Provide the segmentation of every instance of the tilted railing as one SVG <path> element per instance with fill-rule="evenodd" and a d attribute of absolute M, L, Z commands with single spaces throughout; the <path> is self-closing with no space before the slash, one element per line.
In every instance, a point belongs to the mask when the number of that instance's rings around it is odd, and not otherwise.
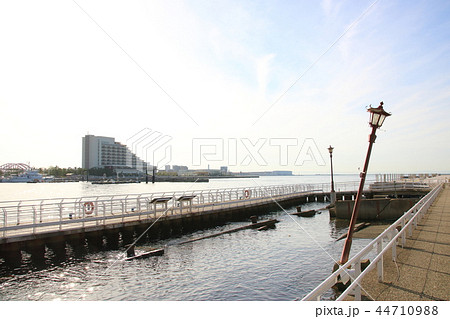
<path fill-rule="evenodd" d="M 28 233 L 34 234 L 40 232 L 90 226 L 101 225 L 113 221 L 118 222 L 133 218 L 138 220 L 158 217 L 163 214 L 168 215 L 182 214 L 210 210 L 221 209 L 234 206 L 246 206 L 255 204 L 262 201 L 280 200 L 285 197 L 311 193 L 325 193 L 330 191 L 330 183 L 322 184 L 303 184 L 281 185 L 203 190 L 152 193 L 85 197 L 75 198 L 59 198 L 0 202 L 0 238 L 22 235 Z M 359 182 L 347 182 L 345 183 L 336 183 L 336 189 L 343 191 L 353 191 L 357 189 Z M 193 197 L 187 205 L 179 198 L 187 196 Z"/>
<path fill-rule="evenodd" d="M 383 255 L 390 249 L 392 249 L 392 259 L 396 261 L 396 248 L 399 243 L 403 247 L 405 244 L 407 235 L 411 238 L 413 228 L 416 228 L 419 221 L 432 204 L 440 192 L 443 184 L 438 185 L 418 202 L 401 217 L 351 259 L 332 274 L 313 290 L 302 299 L 306 301 L 311 300 L 320 300 L 322 295 L 328 292 L 339 279 L 344 283 L 351 279 L 351 284 L 336 300 L 338 301 L 343 300 L 352 292 L 355 296 L 355 300 L 361 300 L 361 283 L 365 275 L 376 267 L 379 281 L 383 281 Z M 361 261 L 376 250 L 376 255 L 371 261 L 368 267 L 361 272 Z M 400 225 L 400 231 L 397 230 Z"/>

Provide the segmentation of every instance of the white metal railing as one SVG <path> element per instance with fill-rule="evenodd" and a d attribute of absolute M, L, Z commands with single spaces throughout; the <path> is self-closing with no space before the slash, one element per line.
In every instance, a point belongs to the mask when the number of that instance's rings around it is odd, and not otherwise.
<path fill-rule="evenodd" d="M 335 300 L 339 301 L 344 300 L 345 297 L 351 293 L 355 294 L 355 300 L 361 300 L 361 284 L 363 277 L 376 267 L 379 281 L 383 281 L 383 255 L 390 249 L 392 249 L 392 258 L 395 262 L 397 256 L 396 251 L 396 246 L 400 244 L 403 247 L 406 241 L 406 236 L 412 236 L 412 229 L 416 227 L 421 218 L 427 211 L 434 201 L 441 190 L 443 185 L 442 183 L 437 186 L 419 201 L 401 217 L 364 248 L 321 283 L 321 284 L 303 298 L 304 301 L 313 300 L 320 300 L 322 295 L 328 292 L 339 279 L 343 282 L 351 281 L 349 287 Z M 376 255 L 365 270 L 361 272 L 361 261 L 376 250 Z M 396 228 L 401 227 L 400 231 Z"/>
<path fill-rule="evenodd" d="M 300 184 L 234 188 L 152 193 L 116 195 L 84 197 L 76 198 L 57 198 L 0 202 L 0 238 L 23 235 L 23 234 L 90 226 L 103 225 L 114 220 L 123 222 L 131 217 L 137 219 L 156 218 L 165 212 L 169 215 L 188 213 L 195 211 L 214 210 L 238 205 L 245 206 L 266 200 L 279 199 L 288 196 L 305 193 L 325 193 L 330 191 L 330 184 L 324 183 L 322 184 Z M 355 191 L 358 187 L 358 182 L 347 182 L 345 183 L 336 183 L 335 190 L 344 191 Z M 184 196 L 195 196 L 189 205 L 185 205 L 177 199 Z M 153 203 L 158 198 L 171 198 L 165 203 Z"/>
<path fill-rule="evenodd" d="M 375 191 L 391 191 L 414 190 L 419 191 L 426 190 L 431 190 L 432 187 L 436 185 L 436 183 L 426 183 L 422 182 L 398 181 L 393 181 L 391 182 L 376 182 L 371 185 L 370 186 L 370 190 Z"/>

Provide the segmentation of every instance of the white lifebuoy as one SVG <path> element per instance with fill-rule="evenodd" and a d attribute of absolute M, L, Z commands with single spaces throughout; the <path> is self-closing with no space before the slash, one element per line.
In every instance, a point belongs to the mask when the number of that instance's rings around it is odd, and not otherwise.
<path fill-rule="evenodd" d="M 93 212 L 95 207 L 93 202 L 85 202 L 84 205 L 84 212 L 89 215 Z"/>
<path fill-rule="evenodd" d="M 245 190 L 244 192 L 244 196 L 245 198 L 249 198 L 250 196 L 250 191 L 249 190 Z"/>

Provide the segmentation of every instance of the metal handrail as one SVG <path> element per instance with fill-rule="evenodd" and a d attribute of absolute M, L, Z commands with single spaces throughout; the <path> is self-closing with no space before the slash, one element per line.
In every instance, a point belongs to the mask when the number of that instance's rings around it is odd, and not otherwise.
<path fill-rule="evenodd" d="M 441 183 L 420 200 L 401 217 L 391 225 L 352 258 L 333 273 L 302 299 L 303 301 L 320 300 L 321 296 L 330 290 L 340 277 L 344 283 L 350 278 L 351 284 L 336 300 L 342 300 L 349 294 L 355 292 L 355 300 L 361 300 L 360 284 L 364 276 L 377 266 L 378 280 L 383 281 L 383 255 L 392 247 L 392 257 L 395 262 L 396 258 L 396 246 L 401 236 L 402 248 L 406 241 L 406 231 L 408 231 L 408 236 L 412 236 L 412 227 L 416 228 L 418 221 L 428 209 L 441 191 L 443 183 Z M 376 246 L 377 253 L 373 260 L 362 273 L 360 267 L 361 260 L 374 250 Z M 398 225 L 402 227 L 400 231 L 397 230 Z M 388 242 L 382 247 L 387 237 Z"/>

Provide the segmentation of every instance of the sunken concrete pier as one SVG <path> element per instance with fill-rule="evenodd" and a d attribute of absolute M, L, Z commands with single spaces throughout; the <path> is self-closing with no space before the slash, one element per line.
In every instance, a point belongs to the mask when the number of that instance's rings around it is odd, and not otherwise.
<path fill-rule="evenodd" d="M 358 221 L 381 220 L 385 221 L 388 220 L 395 220 L 402 216 L 404 212 L 405 212 L 415 205 L 419 198 L 376 198 L 374 199 L 365 199 L 360 202 L 360 211 L 358 215 Z M 336 218 L 343 219 L 349 219 L 351 218 L 355 201 L 353 200 L 346 200 L 342 201 L 337 201 L 334 208 L 330 209 Z"/>

